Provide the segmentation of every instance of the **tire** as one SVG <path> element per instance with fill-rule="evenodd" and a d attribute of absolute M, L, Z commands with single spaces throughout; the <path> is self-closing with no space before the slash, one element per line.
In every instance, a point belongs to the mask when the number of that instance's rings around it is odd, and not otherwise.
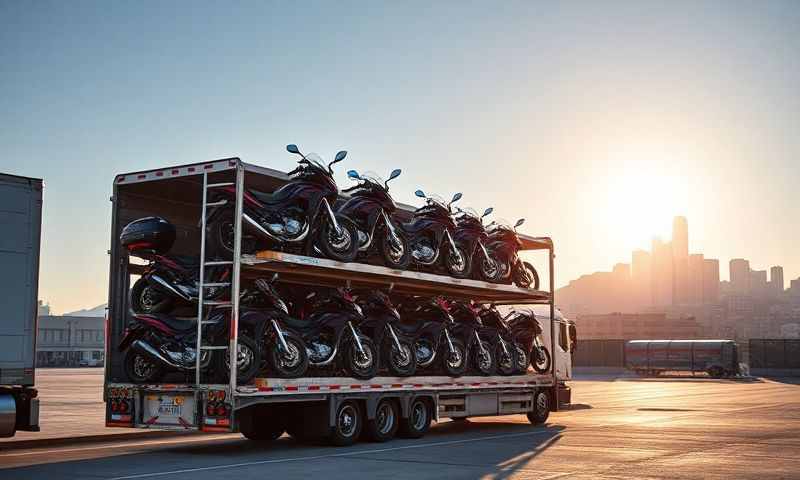
<path fill-rule="evenodd" d="M 496 360 L 494 349 L 490 343 L 486 341 L 482 341 L 481 344 L 483 348 L 476 344 L 471 347 L 471 357 L 472 367 L 476 370 L 478 374 L 485 376 L 490 376 L 495 374 L 497 367 L 497 358 Z"/>
<path fill-rule="evenodd" d="M 516 365 L 515 372 L 518 374 L 526 374 L 530 361 L 530 354 L 522 345 L 515 343 L 514 348 L 516 353 L 515 357 L 516 361 Z"/>
<path fill-rule="evenodd" d="M 337 214 L 336 218 L 341 230 L 341 235 L 337 235 L 330 222 L 327 218 L 324 219 L 316 237 L 316 245 L 325 257 L 342 262 L 353 262 L 357 257 L 359 249 L 357 228 L 353 222 L 348 218 L 342 215 Z"/>
<path fill-rule="evenodd" d="M 242 415 L 239 426 L 243 436 L 252 441 L 265 444 L 270 443 L 282 436 L 286 429 L 286 422 L 282 415 L 273 414 L 263 407 L 257 406 L 249 409 L 249 414 Z"/>
<path fill-rule="evenodd" d="M 406 270 L 410 264 L 411 258 L 411 248 L 407 236 L 400 229 L 395 229 L 401 245 L 395 248 L 390 240 L 388 229 L 385 226 L 382 231 L 379 246 L 384 265 L 389 268 L 399 270 Z"/>
<path fill-rule="evenodd" d="M 414 376 L 417 366 L 417 361 L 414 350 L 414 346 L 408 341 L 400 339 L 400 347 L 405 351 L 405 355 L 398 351 L 394 342 L 391 338 L 387 338 L 383 343 L 381 350 L 383 360 L 388 370 L 393 376 L 404 377 Z"/>
<path fill-rule="evenodd" d="M 480 259 L 476 261 L 473 259 L 473 265 L 477 264 L 476 279 L 488 282 L 496 282 L 499 274 L 499 267 L 496 261 L 491 258 L 487 260 L 483 254 L 479 254 Z M 477 252 L 475 256 L 478 256 Z"/>
<path fill-rule="evenodd" d="M 471 271 L 471 264 L 472 258 L 460 245 L 455 246 L 463 260 L 463 264 L 455 264 L 452 258 L 453 256 L 449 246 L 443 260 L 447 271 L 449 275 L 455 278 L 464 279 L 469 278 Z"/>
<path fill-rule="evenodd" d="M 163 369 L 144 355 L 133 350 L 128 350 L 125 356 L 124 363 L 125 372 L 129 380 L 133 383 L 141 384 L 144 383 L 157 383 L 160 379 L 163 373 Z"/>
<path fill-rule="evenodd" d="M 363 335 L 359 335 L 360 342 L 364 350 L 364 355 L 360 352 L 356 343 L 353 339 L 350 339 L 345 350 L 345 362 L 346 370 L 355 378 L 366 380 L 374 377 L 377 373 L 379 361 L 379 353 L 373 341 L 369 338 Z"/>
<path fill-rule="evenodd" d="M 445 339 L 439 347 L 440 351 L 439 355 L 441 359 L 443 369 L 446 374 L 452 377 L 458 377 L 463 375 L 466 371 L 468 367 L 468 353 L 464 344 L 461 340 L 451 337 L 455 352 L 450 352 L 449 347 Z"/>
<path fill-rule="evenodd" d="M 174 302 L 174 298 L 166 294 L 159 291 L 154 287 L 144 278 L 139 278 L 134 284 L 130 292 L 130 305 L 133 312 L 137 313 L 146 314 L 163 313 L 168 312 L 172 309 Z"/>
<path fill-rule="evenodd" d="M 409 417 L 401 419 L 398 434 L 404 438 L 420 438 L 426 434 L 430 427 L 432 416 L 432 410 L 428 401 L 422 398 L 416 398 L 410 403 L 409 410 Z"/>
<path fill-rule="evenodd" d="M 256 343 L 253 339 L 241 333 L 238 337 L 237 354 L 237 384 L 242 385 L 248 384 L 256 375 L 260 369 L 261 365 L 261 352 Z M 217 364 L 217 368 L 221 373 L 220 377 L 224 379 L 228 379 L 230 370 L 229 353 L 227 349 L 216 353 Z"/>
<path fill-rule="evenodd" d="M 345 401 L 340 404 L 336 412 L 336 417 L 335 426 L 331 428 L 331 431 L 328 437 L 328 441 L 335 446 L 349 446 L 355 443 L 360 436 L 363 424 L 363 416 L 357 403 L 350 401 Z"/>
<path fill-rule="evenodd" d="M 539 352 L 537 355 L 537 348 L 535 347 L 531 354 L 531 364 L 535 371 L 539 373 L 546 373 L 549 371 L 551 364 L 551 357 L 549 351 L 544 347 L 538 347 Z M 541 355 L 541 358 L 538 356 Z"/>
<path fill-rule="evenodd" d="M 549 393 L 543 390 L 539 390 L 534 396 L 533 411 L 527 413 L 527 417 L 532 425 L 538 425 L 544 424 L 548 419 L 550 411 L 550 404 L 551 402 Z"/>
<path fill-rule="evenodd" d="M 365 432 L 368 439 L 374 442 L 385 442 L 392 439 L 396 434 L 399 427 L 400 419 L 400 413 L 395 401 L 390 399 L 384 399 L 379 402 L 376 410 L 375 419 L 367 421 Z"/>
<path fill-rule="evenodd" d="M 518 262 L 515 266 L 512 273 L 514 283 L 521 288 L 531 288 L 534 290 L 538 290 L 540 285 L 539 277 L 535 268 L 528 262 Z M 528 275 L 524 274 L 527 270 Z M 525 271 L 521 270 L 525 268 Z"/>
<path fill-rule="evenodd" d="M 234 215 L 233 210 L 227 210 L 224 212 L 220 213 L 217 219 L 207 226 L 208 251 L 210 252 L 212 257 L 216 257 L 228 260 L 232 258 L 233 254 L 233 232 L 234 226 L 233 219 Z M 256 238 L 245 234 L 243 228 L 241 250 L 242 254 L 253 254 L 259 249 Z"/>
<path fill-rule="evenodd" d="M 517 370 L 517 364 L 516 351 L 513 344 L 506 344 L 506 348 L 508 349 L 508 358 L 506 358 L 506 354 L 501 343 L 498 342 L 495 346 L 494 351 L 496 363 L 496 369 L 498 374 L 505 376 L 513 375 Z"/>
<path fill-rule="evenodd" d="M 275 343 L 269 346 L 270 350 L 269 357 L 270 365 L 280 378 L 297 378 L 303 376 L 308 368 L 309 362 L 305 344 L 301 338 L 295 334 L 287 331 L 283 331 L 284 338 L 290 350 L 289 355 L 282 351 L 282 347 L 277 337 Z"/>

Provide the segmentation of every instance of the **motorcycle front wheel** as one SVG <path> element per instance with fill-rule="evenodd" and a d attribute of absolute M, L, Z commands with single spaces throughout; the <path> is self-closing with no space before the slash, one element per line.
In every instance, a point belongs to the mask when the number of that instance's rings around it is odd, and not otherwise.
<path fill-rule="evenodd" d="M 249 383 L 257 374 L 261 366 L 261 353 L 255 341 L 247 335 L 239 334 L 238 339 L 236 360 L 237 364 L 237 384 L 244 385 Z M 222 377 L 226 379 L 230 378 L 230 357 L 228 349 L 217 352 L 217 367 L 220 372 Z"/>
<path fill-rule="evenodd" d="M 289 332 L 282 332 L 288 348 L 284 350 L 279 340 L 270 346 L 270 362 L 272 367 L 281 378 L 297 378 L 303 376 L 307 370 L 309 361 L 305 344 L 298 336 Z"/>
<path fill-rule="evenodd" d="M 516 352 L 513 345 L 507 343 L 506 346 L 508 353 L 504 350 L 502 345 L 498 342 L 495 347 L 495 356 L 497 368 L 497 372 L 501 375 L 506 376 L 514 374 L 517 369 L 516 356 Z"/>
<path fill-rule="evenodd" d="M 399 231 L 395 232 L 397 238 L 393 240 L 388 230 L 385 227 L 381 235 L 380 246 L 381 254 L 386 267 L 399 270 L 404 270 L 408 268 L 411 260 L 411 250 L 409 242 L 405 234 Z"/>
<path fill-rule="evenodd" d="M 471 271 L 471 258 L 461 246 L 456 246 L 455 252 L 450 248 L 449 248 L 444 260 L 446 269 L 451 276 L 455 278 L 468 278 Z"/>
<path fill-rule="evenodd" d="M 515 358 L 516 361 L 515 370 L 517 374 L 525 374 L 527 370 L 530 360 L 529 354 L 523 346 L 519 344 L 514 344 Z"/>
<path fill-rule="evenodd" d="M 354 339 L 350 339 L 345 350 L 345 366 L 347 371 L 355 378 L 366 380 L 372 378 L 377 374 L 378 366 L 378 351 L 373 341 L 369 338 L 363 335 L 358 335 L 363 351 L 359 349 L 358 345 Z"/>
<path fill-rule="evenodd" d="M 535 347 L 531 355 L 531 362 L 532 366 L 536 372 L 541 373 L 547 373 L 550 368 L 551 363 L 551 359 L 550 354 L 545 347 Z"/>
<path fill-rule="evenodd" d="M 496 372 L 497 366 L 497 360 L 492 346 L 487 341 L 482 341 L 480 345 L 473 345 L 471 354 L 472 366 L 480 375 L 487 376 L 491 376 Z"/>
<path fill-rule="evenodd" d="M 413 345 L 409 341 L 400 340 L 400 346 L 401 350 L 399 350 L 392 339 L 387 339 L 384 343 L 381 350 L 384 352 L 384 360 L 390 373 L 395 376 L 402 377 L 414 376 L 415 375 L 417 363 Z"/>
<path fill-rule="evenodd" d="M 477 279 L 489 282 L 495 282 L 500 273 L 500 267 L 496 261 L 490 258 L 488 259 L 483 255 L 481 253 L 481 258 L 478 262 L 478 272 Z"/>
<path fill-rule="evenodd" d="M 538 274 L 535 268 L 528 262 L 517 262 L 513 271 L 513 280 L 516 285 L 522 288 L 531 288 L 535 290 L 539 290 L 540 283 Z"/>
<path fill-rule="evenodd" d="M 141 384 L 146 383 L 157 383 L 160 379 L 163 373 L 162 368 L 149 358 L 142 354 L 134 350 L 130 350 L 125 354 L 124 366 L 127 377 L 133 383 Z"/>
<path fill-rule="evenodd" d="M 134 284 L 130 293 L 130 305 L 132 310 L 136 313 L 150 314 L 167 312 L 171 310 L 175 299 L 157 290 L 144 278 L 139 278 Z"/>
<path fill-rule="evenodd" d="M 337 214 L 336 219 L 340 227 L 338 233 L 327 217 L 323 222 L 316 239 L 317 246 L 324 256 L 331 259 L 342 262 L 351 262 L 355 260 L 358 254 L 359 243 L 358 242 L 358 232 L 354 223 L 348 218 L 342 215 Z"/>
<path fill-rule="evenodd" d="M 452 352 L 446 339 L 439 348 L 443 351 L 440 356 L 442 360 L 443 368 L 446 374 L 452 377 L 458 377 L 464 374 L 468 367 L 466 347 L 462 341 L 453 337 L 451 340 L 453 347 Z"/>

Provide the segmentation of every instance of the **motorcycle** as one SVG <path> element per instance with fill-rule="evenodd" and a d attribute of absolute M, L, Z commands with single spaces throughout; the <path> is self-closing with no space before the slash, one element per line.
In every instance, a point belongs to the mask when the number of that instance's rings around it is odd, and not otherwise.
<path fill-rule="evenodd" d="M 489 239 L 488 251 L 498 266 L 498 271 L 495 282 L 509 284 L 514 283 L 521 288 L 529 288 L 532 284 L 534 290 L 539 290 L 539 279 L 537 271 L 531 264 L 522 260 L 517 253 L 523 245 L 515 229 L 524 223 L 524 219 L 519 219 L 512 228 L 503 222 L 493 223 L 488 231 Z"/>
<path fill-rule="evenodd" d="M 547 373 L 551 365 L 551 357 L 549 352 L 541 340 L 542 328 L 538 320 L 532 312 L 518 311 L 511 311 L 506 320 L 515 342 L 523 347 L 524 351 L 528 353 L 528 357 L 531 365 L 537 373 Z"/>
<path fill-rule="evenodd" d="M 338 196 L 338 189 L 333 176 L 332 165 L 343 160 L 348 152 L 340 151 L 326 167 L 319 156 L 314 154 L 303 155 L 295 144 L 287 145 L 287 151 L 301 156 L 298 167 L 289 173 L 290 181 L 272 193 L 264 193 L 249 189 L 243 193 L 243 207 L 242 220 L 243 232 L 242 253 L 252 253 L 264 245 L 284 250 L 300 251 L 307 255 L 321 254 L 336 261 L 351 262 L 356 258 L 358 251 L 357 232 L 355 224 L 346 216 L 334 213 L 332 208 Z M 234 227 L 233 208 L 236 192 L 235 186 L 228 186 L 214 190 L 213 202 L 225 202 L 213 207 L 207 217 L 207 234 L 212 251 L 230 258 L 234 248 Z"/>
<path fill-rule="evenodd" d="M 433 367 L 435 361 L 439 358 L 441 369 L 448 375 L 454 377 L 462 376 L 468 367 L 466 345 L 451 332 L 455 325 L 454 319 L 448 310 L 447 302 L 440 298 L 433 299 L 416 297 L 407 299 L 400 305 L 400 310 L 402 322 L 397 324 L 398 330 L 414 340 L 414 350 L 418 368 L 428 369 Z"/>
<path fill-rule="evenodd" d="M 132 383 L 156 383 L 169 371 L 188 373 L 194 371 L 197 365 L 197 327 L 196 318 L 181 318 L 163 314 L 135 314 L 124 334 L 118 347 L 119 351 L 125 351 L 124 370 Z M 237 382 L 244 385 L 254 378 L 261 366 L 261 352 L 252 335 L 263 319 L 257 311 L 244 311 L 240 316 L 237 352 Z M 203 329 L 203 346 L 228 347 L 229 338 L 230 309 L 214 309 L 209 314 Z M 230 357 L 226 348 L 217 350 L 203 350 L 199 353 L 201 371 L 215 374 L 220 378 L 226 378 L 230 369 Z"/>
<path fill-rule="evenodd" d="M 415 195 L 426 200 L 426 204 L 415 211 L 411 221 L 402 225 L 403 229 L 410 238 L 412 261 L 419 266 L 435 270 L 435 266 L 441 258 L 447 272 L 452 276 L 458 278 L 468 278 L 470 273 L 467 255 L 456 243 L 452 235 L 455 228 L 451 206 L 462 197 L 462 193 L 456 193 L 450 202 L 446 202 L 440 197 L 433 195 L 428 197 L 422 190 L 416 190 Z"/>
<path fill-rule="evenodd" d="M 489 238 L 482 219 L 492 213 L 493 208 L 489 207 L 480 216 L 473 208 L 458 209 L 458 213 L 455 217 L 455 223 L 456 227 L 453 236 L 456 243 L 464 253 L 468 266 L 468 270 L 473 270 L 476 264 L 477 269 L 472 276 L 480 280 L 494 281 L 498 275 L 499 267 L 497 263 L 486 248 Z"/>
<path fill-rule="evenodd" d="M 417 364 L 413 343 L 397 326 L 401 319 L 399 312 L 385 293 L 377 290 L 358 296 L 358 301 L 364 312 L 366 319 L 358 326 L 362 331 L 371 337 L 379 349 L 381 361 L 392 375 L 402 377 L 413 376 L 416 371 Z"/>
<path fill-rule="evenodd" d="M 266 298 L 278 308 L 272 310 L 269 324 L 272 328 L 267 335 L 274 335 L 273 345 L 280 347 L 284 354 L 273 348 L 271 355 L 273 367 L 282 375 L 293 376 L 301 376 L 294 370 L 286 368 L 287 354 L 291 356 L 299 344 L 293 339 L 301 339 L 308 361 L 308 366 L 319 368 L 333 366 L 336 359 L 341 358 L 344 368 L 351 376 L 361 379 L 369 379 L 376 375 L 378 367 L 378 350 L 372 340 L 357 328 L 365 318 L 360 306 L 356 303 L 354 297 L 345 289 L 337 289 L 329 295 L 319 295 L 312 291 L 305 299 L 305 304 L 317 297 L 308 314 L 302 319 L 297 319 L 289 315 L 289 310 L 283 300 L 270 283 L 260 278 L 255 284 Z"/>
<path fill-rule="evenodd" d="M 361 175 L 353 169 L 347 172 L 348 177 L 361 183 L 342 191 L 350 194 L 350 198 L 337 209 L 337 213 L 345 216 L 353 220 L 357 228 L 358 236 L 359 253 L 364 256 L 368 256 L 371 251 L 377 251 L 381 256 L 385 265 L 390 268 L 402 270 L 407 268 L 411 259 L 411 254 L 407 237 L 400 227 L 392 217 L 393 213 L 397 210 L 397 205 L 388 193 L 388 182 L 402 174 L 400 169 L 394 169 L 385 182 L 377 176 L 369 173 Z"/>
<path fill-rule="evenodd" d="M 498 367 L 498 361 L 501 347 L 496 341 L 495 336 L 496 332 L 488 329 L 483 325 L 476 309 L 468 302 L 452 302 L 449 307 L 458 326 L 453 329 L 467 345 L 468 355 L 473 368 L 481 375 L 489 376 L 494 375 Z M 486 339 L 491 337 L 492 341 Z"/>
<path fill-rule="evenodd" d="M 521 342 L 517 334 L 513 331 L 500 312 L 492 305 L 485 305 L 478 310 L 478 314 L 484 326 L 492 331 L 500 348 L 497 352 L 498 358 L 498 371 L 501 375 L 524 374 L 527 370 L 530 359 L 530 347 Z"/>

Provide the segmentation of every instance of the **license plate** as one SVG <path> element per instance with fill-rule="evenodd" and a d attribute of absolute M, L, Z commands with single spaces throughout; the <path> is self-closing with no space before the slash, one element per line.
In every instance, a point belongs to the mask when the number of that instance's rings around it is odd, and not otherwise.
<path fill-rule="evenodd" d="M 158 410 L 159 416 L 164 416 L 177 417 L 181 416 L 181 405 L 177 405 L 173 403 L 162 402 L 159 406 Z"/>

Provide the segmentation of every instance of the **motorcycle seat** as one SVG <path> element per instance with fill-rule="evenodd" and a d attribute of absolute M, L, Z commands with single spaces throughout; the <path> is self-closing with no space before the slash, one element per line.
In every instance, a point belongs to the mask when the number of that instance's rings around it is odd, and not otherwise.
<path fill-rule="evenodd" d="M 408 233 L 416 233 L 425 230 L 426 226 L 425 222 L 413 221 L 400 224 L 403 230 Z"/>
<path fill-rule="evenodd" d="M 175 317 L 167 314 L 153 313 L 155 314 L 136 315 L 136 318 L 147 317 L 154 319 L 170 328 L 171 329 L 180 332 L 186 332 L 197 328 L 196 318 L 192 317 Z"/>
<path fill-rule="evenodd" d="M 280 320 L 288 327 L 294 330 L 302 332 L 306 332 L 312 330 L 318 326 L 315 323 L 310 321 L 297 319 L 289 316 L 285 316 Z"/>
<path fill-rule="evenodd" d="M 282 187 L 271 193 L 262 192 L 254 190 L 248 192 L 260 202 L 266 205 L 278 205 L 284 203 L 292 197 L 292 190 L 287 188 Z"/>

